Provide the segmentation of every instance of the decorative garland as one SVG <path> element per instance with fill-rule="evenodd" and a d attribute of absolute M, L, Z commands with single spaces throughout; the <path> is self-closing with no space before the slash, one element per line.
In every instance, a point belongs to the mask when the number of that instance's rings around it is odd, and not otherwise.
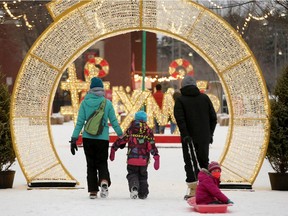
<path fill-rule="evenodd" d="M 104 59 L 100 57 L 96 57 L 94 58 L 90 58 L 86 63 L 84 67 L 84 73 L 85 77 L 89 77 L 90 74 L 97 77 L 101 78 L 107 76 L 109 72 L 109 66 L 108 62 Z"/>
<path fill-rule="evenodd" d="M 180 59 L 173 60 L 169 66 L 169 73 L 172 77 L 177 78 L 181 78 L 185 76 L 186 75 L 194 76 L 194 71 L 193 67 L 189 61 L 185 59 L 180 58 Z M 181 67 L 180 69 L 178 68 Z M 178 69 L 180 70 L 177 70 Z"/>

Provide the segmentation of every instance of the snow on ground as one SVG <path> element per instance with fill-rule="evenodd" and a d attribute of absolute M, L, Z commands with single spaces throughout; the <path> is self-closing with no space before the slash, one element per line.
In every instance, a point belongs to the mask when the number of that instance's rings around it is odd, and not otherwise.
<path fill-rule="evenodd" d="M 1 208 L 0 213 L 1 216 L 54 216 L 58 215 L 65 216 L 95 215 L 108 216 L 136 216 L 140 215 L 161 216 L 200 215 L 200 213 L 194 211 L 182 198 L 186 192 L 185 175 L 183 166 L 182 151 L 179 145 L 175 144 L 156 144 L 159 149 L 161 163 L 159 171 L 155 171 L 151 165 L 149 168 L 149 186 L 150 192 L 149 197 L 145 200 L 131 200 L 129 196 L 128 187 L 126 177 L 126 153 L 125 149 L 117 151 L 115 160 L 113 162 L 109 161 L 109 165 L 112 184 L 109 190 L 109 198 L 105 199 L 99 198 L 95 200 L 89 200 L 86 185 L 86 164 L 83 149 L 80 148 L 74 157 L 70 152 L 69 142 L 73 127 L 73 123 L 69 122 L 62 125 L 53 125 L 52 127 L 54 140 L 57 151 L 63 163 L 70 173 L 80 182 L 79 189 L 39 189 L 27 190 L 26 180 L 17 162 L 14 167 L 16 171 L 13 189 L 0 189 L 0 204 Z M 266 159 L 261 170 L 253 186 L 254 191 L 240 190 L 225 190 L 224 193 L 235 203 L 234 206 L 230 207 L 225 215 L 246 216 L 264 216 L 276 215 L 283 216 L 288 215 L 288 208 L 287 204 L 288 192 L 280 191 L 271 191 L 268 172 L 272 170 Z M 222 152 L 226 140 L 227 128 L 217 125 L 214 137 L 214 141 L 210 151 L 210 160 L 218 160 Z M 164 133 L 169 133 L 168 128 Z M 204 214 L 207 215 L 216 215 L 214 214 Z"/>

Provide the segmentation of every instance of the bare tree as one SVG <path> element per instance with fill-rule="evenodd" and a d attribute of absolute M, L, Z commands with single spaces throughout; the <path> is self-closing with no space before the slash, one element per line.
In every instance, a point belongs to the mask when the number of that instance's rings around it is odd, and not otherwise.
<path fill-rule="evenodd" d="M 288 1 L 284 0 L 269 0 L 263 1 L 259 0 L 243 1 L 239 0 L 213 1 L 213 5 L 210 1 L 197 1 L 220 15 L 235 28 L 247 43 L 254 54 L 263 72 L 264 77 L 266 81 L 269 92 L 274 88 L 275 82 L 281 69 L 287 65 L 288 47 Z"/>
<path fill-rule="evenodd" d="M 9 31 L 0 31 L 1 39 L 3 35 L 7 40 L 10 40 L 22 46 L 23 52 L 27 52 L 30 48 L 34 42 L 39 36 L 47 27 L 52 21 L 51 17 L 47 10 L 46 5 L 49 1 L 45 0 L 39 1 L 24 1 L 20 2 L 16 1 L 0 1 L 0 9 L 4 15 L 3 20 L 3 24 L 9 26 Z"/>

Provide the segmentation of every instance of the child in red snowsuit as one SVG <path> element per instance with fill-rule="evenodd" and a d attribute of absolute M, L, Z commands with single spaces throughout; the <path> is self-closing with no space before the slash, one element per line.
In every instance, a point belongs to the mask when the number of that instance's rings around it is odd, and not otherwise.
<path fill-rule="evenodd" d="M 199 204 L 233 204 L 233 202 L 226 197 L 220 190 L 219 188 L 221 172 L 221 168 L 219 164 L 219 163 L 213 161 L 209 164 L 208 169 L 209 170 L 202 168 L 198 175 L 198 184 L 196 190 L 196 203 Z"/>
<path fill-rule="evenodd" d="M 123 137 L 115 141 L 111 148 L 110 156 L 110 160 L 113 161 L 115 157 L 115 152 L 119 148 L 123 149 L 128 142 L 127 163 L 127 169 L 128 173 L 126 177 L 127 177 L 131 199 L 136 199 L 138 196 L 141 200 L 147 198 L 149 192 L 148 187 L 148 174 L 147 169 L 150 157 L 150 154 L 152 154 L 154 159 L 154 169 L 158 171 L 160 162 L 159 161 L 160 157 L 158 154 L 158 150 L 155 144 L 153 132 L 147 124 L 147 115 L 144 111 L 140 111 L 135 114 L 135 120 L 133 120 L 130 126 L 127 130 Z"/>

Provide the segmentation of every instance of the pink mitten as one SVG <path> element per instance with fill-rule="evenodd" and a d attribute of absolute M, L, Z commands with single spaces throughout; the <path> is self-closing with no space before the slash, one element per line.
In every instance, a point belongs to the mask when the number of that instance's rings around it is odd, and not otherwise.
<path fill-rule="evenodd" d="M 153 159 L 154 157 L 154 169 L 157 170 L 159 169 L 160 165 L 160 156 L 158 155 L 154 155 Z"/>
<path fill-rule="evenodd" d="M 115 158 L 115 150 L 112 146 L 111 148 L 110 155 L 110 159 L 112 162 Z"/>

